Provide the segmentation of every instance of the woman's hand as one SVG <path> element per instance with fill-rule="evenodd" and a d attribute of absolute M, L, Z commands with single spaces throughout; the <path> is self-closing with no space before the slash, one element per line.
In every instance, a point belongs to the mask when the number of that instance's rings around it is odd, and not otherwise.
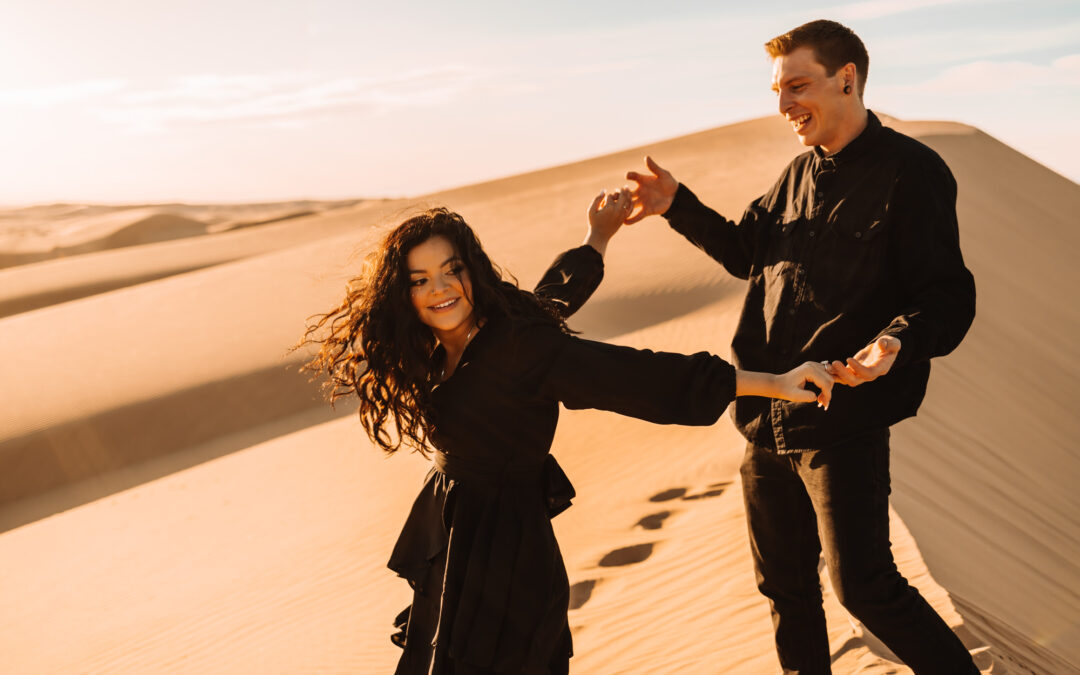
<path fill-rule="evenodd" d="M 819 406 L 827 409 L 831 401 L 831 395 L 834 379 L 823 364 L 814 362 L 807 362 L 785 373 L 776 375 L 751 371 L 736 371 L 736 396 L 761 396 L 799 402 L 817 402 Z M 818 394 L 804 387 L 808 383 L 812 383 L 820 390 Z"/>
<path fill-rule="evenodd" d="M 588 210 L 589 228 L 585 243 L 604 255 L 608 241 L 615 235 L 622 225 L 631 208 L 631 198 L 628 190 L 624 189 L 610 192 L 602 190 L 594 199 Z"/>
<path fill-rule="evenodd" d="M 785 373 L 776 376 L 778 390 L 775 398 L 800 402 L 812 402 L 816 400 L 819 406 L 827 410 L 831 400 L 832 389 L 835 379 L 830 375 L 826 366 L 817 362 L 807 362 Z M 816 394 L 812 391 L 805 388 L 806 383 L 813 383 L 821 392 Z"/>

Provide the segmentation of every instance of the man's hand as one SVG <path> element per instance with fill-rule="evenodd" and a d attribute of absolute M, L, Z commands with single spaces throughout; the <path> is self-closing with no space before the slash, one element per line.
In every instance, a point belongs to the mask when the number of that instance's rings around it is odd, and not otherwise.
<path fill-rule="evenodd" d="M 901 342 L 898 338 L 891 336 L 883 336 L 865 347 L 852 357 L 846 360 L 846 365 L 837 360 L 828 365 L 828 372 L 835 378 L 838 383 L 853 387 L 873 380 L 888 373 L 894 363 L 901 346 Z"/>
<path fill-rule="evenodd" d="M 669 209 L 674 199 L 679 184 L 672 174 L 655 163 L 650 156 L 646 156 L 645 161 L 651 175 L 631 171 L 626 174 L 627 179 L 637 184 L 631 191 L 633 210 L 624 223 L 633 224 L 649 216 L 663 214 Z"/>

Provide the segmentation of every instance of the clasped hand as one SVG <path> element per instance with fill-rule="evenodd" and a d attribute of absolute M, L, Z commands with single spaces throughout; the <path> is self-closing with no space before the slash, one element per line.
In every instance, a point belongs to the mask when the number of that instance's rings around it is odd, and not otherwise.
<path fill-rule="evenodd" d="M 829 373 L 838 383 L 853 387 L 876 379 L 888 373 L 895 361 L 901 347 L 901 341 L 893 336 L 884 336 L 879 338 L 859 351 L 852 357 L 847 358 L 845 363 L 835 360 L 831 362 L 821 362 L 826 366 Z"/>

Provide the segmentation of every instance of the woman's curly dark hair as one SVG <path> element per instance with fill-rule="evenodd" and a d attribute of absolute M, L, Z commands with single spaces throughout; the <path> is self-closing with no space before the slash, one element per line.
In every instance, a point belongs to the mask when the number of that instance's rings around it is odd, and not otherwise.
<path fill-rule="evenodd" d="M 433 208 L 403 222 L 386 236 L 379 247 L 369 257 L 363 274 L 349 281 L 345 301 L 328 313 L 309 317 L 309 326 L 297 346 L 318 345 L 320 350 L 302 369 L 328 377 L 324 386 L 331 405 L 339 398 L 354 393 L 359 399 L 359 417 L 369 437 L 387 453 L 398 451 L 404 442 L 426 455 L 426 443 L 432 429 L 431 389 L 435 383 L 432 355 L 437 343 L 431 329 L 421 322 L 411 302 L 410 276 L 407 267 L 407 255 L 415 246 L 435 236 L 447 238 L 470 276 L 475 317 L 481 323 L 497 315 L 536 319 L 570 332 L 554 305 L 518 287 L 516 279 L 500 270 L 488 257 L 476 236 L 460 215 L 444 208 Z"/>

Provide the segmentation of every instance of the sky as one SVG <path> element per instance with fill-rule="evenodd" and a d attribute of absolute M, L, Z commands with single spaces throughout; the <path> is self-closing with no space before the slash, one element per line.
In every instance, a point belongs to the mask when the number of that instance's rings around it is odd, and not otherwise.
<path fill-rule="evenodd" d="M 542 3 L 331 0 L 94 0 L 4 0 L 0 7 L 0 205 L 65 202 L 139 203 L 180 201 L 202 203 L 411 196 L 568 162 L 777 112 L 764 41 L 810 19 L 833 18 L 851 27 L 869 48 L 870 66 L 865 101 L 869 108 L 903 119 L 953 120 L 975 126 L 1075 181 L 1080 176 L 1080 0 L 867 0 L 859 2 L 692 2 L 548 0 Z"/>

